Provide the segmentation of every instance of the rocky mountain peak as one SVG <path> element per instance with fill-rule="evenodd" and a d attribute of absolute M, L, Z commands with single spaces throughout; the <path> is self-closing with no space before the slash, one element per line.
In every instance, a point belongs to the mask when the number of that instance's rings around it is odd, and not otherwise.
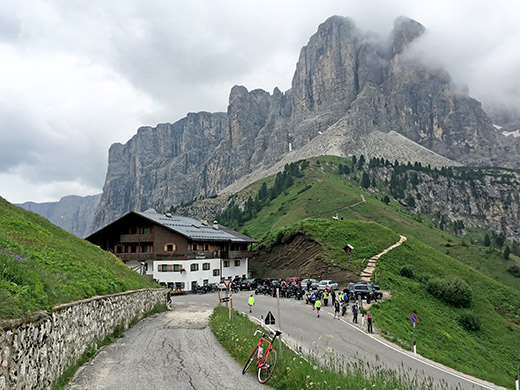
<path fill-rule="evenodd" d="M 109 165 L 103 195 L 96 212 L 95 227 L 100 227 L 128 211 L 154 207 L 160 211 L 195 198 L 213 196 L 241 179 L 245 185 L 260 172 L 272 174 L 282 169 L 284 164 L 304 158 L 327 154 L 346 156 L 355 154 L 401 161 L 418 161 L 435 166 L 454 164 L 483 165 L 498 165 L 515 168 L 520 167 L 517 157 L 520 147 L 520 140 L 504 144 L 478 102 L 456 92 L 448 74 L 432 69 L 412 56 L 400 55 L 426 31 L 421 24 L 407 17 L 398 18 L 387 40 L 359 30 L 349 17 L 333 16 L 324 22 L 301 50 L 290 89 L 284 93 L 275 87 L 272 95 L 261 89 L 248 90 L 244 85 L 231 88 L 227 113 L 194 113 L 172 124 L 165 124 L 141 129 L 135 137 L 124 145 L 118 144 L 110 148 Z"/>
<path fill-rule="evenodd" d="M 409 45 L 412 42 L 424 34 L 426 28 L 421 24 L 414 20 L 405 16 L 400 16 L 395 20 L 393 29 L 391 33 L 392 45 L 392 56 L 402 53 Z"/>

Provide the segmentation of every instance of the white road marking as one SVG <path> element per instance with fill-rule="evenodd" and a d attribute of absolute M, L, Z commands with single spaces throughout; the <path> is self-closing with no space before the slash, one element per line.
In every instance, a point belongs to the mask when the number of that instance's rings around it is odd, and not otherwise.
<path fill-rule="evenodd" d="M 494 390 L 494 388 L 490 387 L 467 378 L 444 369 L 427 362 L 398 349 L 392 346 L 365 332 L 361 329 L 353 325 L 341 318 L 340 319 L 341 321 L 355 329 L 360 332 L 366 336 L 371 338 L 381 344 L 409 358 L 438 370 L 455 377 L 490 390 Z M 332 316 L 334 315 L 329 312 L 328 314 Z"/>

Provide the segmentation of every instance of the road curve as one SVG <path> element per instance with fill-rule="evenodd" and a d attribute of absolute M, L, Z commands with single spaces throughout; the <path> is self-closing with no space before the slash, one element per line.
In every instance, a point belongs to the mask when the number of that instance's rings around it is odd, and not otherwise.
<path fill-rule="evenodd" d="M 393 345 L 378 334 L 370 335 L 359 325 L 352 324 L 351 315 L 347 315 L 339 321 L 333 318 L 333 308 L 322 306 L 321 318 L 316 318 L 316 312 L 303 301 L 297 301 L 293 299 L 280 299 L 281 325 L 284 340 L 292 347 L 323 361 L 331 362 L 331 356 L 335 356 L 334 362 L 335 366 L 359 366 L 373 372 L 374 367 L 393 370 L 399 376 L 420 388 L 424 388 L 433 383 L 433 389 L 452 390 L 481 390 L 504 389 L 493 384 L 463 374 Z M 270 310 L 278 322 L 273 328 L 278 329 L 280 323 L 277 312 L 276 299 L 268 296 L 254 295 L 256 300 L 251 317 L 262 321 Z M 217 303 L 216 293 L 204 295 L 190 295 L 175 297 L 176 301 L 195 305 L 199 302 Z M 233 295 L 233 307 L 243 313 L 249 315 L 247 301 L 251 292 L 244 291 Z M 420 344 L 418 344 L 418 354 L 420 354 Z M 377 326 L 377 317 L 373 323 Z"/>

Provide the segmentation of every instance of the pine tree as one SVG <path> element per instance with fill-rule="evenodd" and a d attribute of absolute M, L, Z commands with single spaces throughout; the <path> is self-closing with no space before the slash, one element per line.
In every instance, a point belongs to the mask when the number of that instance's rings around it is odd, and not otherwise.
<path fill-rule="evenodd" d="M 503 255 L 506 260 L 509 259 L 509 258 L 511 251 L 508 245 L 506 245 L 504 251 Z"/>
<path fill-rule="evenodd" d="M 489 247 L 491 244 L 491 240 L 489 234 L 486 234 L 484 238 L 484 246 Z"/>
<path fill-rule="evenodd" d="M 365 172 L 363 172 L 362 179 L 361 183 L 362 187 L 366 189 L 367 188 L 370 186 L 370 179 L 369 175 Z M 361 159 L 360 160 L 361 162 Z"/>

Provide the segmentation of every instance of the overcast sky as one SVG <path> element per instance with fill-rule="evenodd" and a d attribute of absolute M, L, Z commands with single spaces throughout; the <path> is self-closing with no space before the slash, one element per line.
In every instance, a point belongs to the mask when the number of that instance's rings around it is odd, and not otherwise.
<path fill-rule="evenodd" d="M 2 0 L 0 11 L 0 195 L 11 202 L 38 201 L 56 201 L 66 195 L 90 195 L 102 192 L 107 167 L 108 149 L 115 142 L 126 143 L 140 127 L 178 121 L 189 112 L 208 111 L 226 111 L 230 89 L 234 85 L 243 85 L 250 90 L 260 88 L 272 92 L 275 86 L 285 91 L 289 88 L 300 50 L 322 22 L 332 15 L 351 16 L 360 29 L 374 31 L 382 35 L 388 34 L 396 17 L 404 14 L 423 24 L 427 30 L 422 43 L 448 69 L 455 81 L 468 84 L 471 95 L 481 100 L 492 99 L 520 106 L 520 2 L 516 0 L 471 1 L 443 0 L 358 0 L 213 0 L 201 1 L 162 0 Z"/>

